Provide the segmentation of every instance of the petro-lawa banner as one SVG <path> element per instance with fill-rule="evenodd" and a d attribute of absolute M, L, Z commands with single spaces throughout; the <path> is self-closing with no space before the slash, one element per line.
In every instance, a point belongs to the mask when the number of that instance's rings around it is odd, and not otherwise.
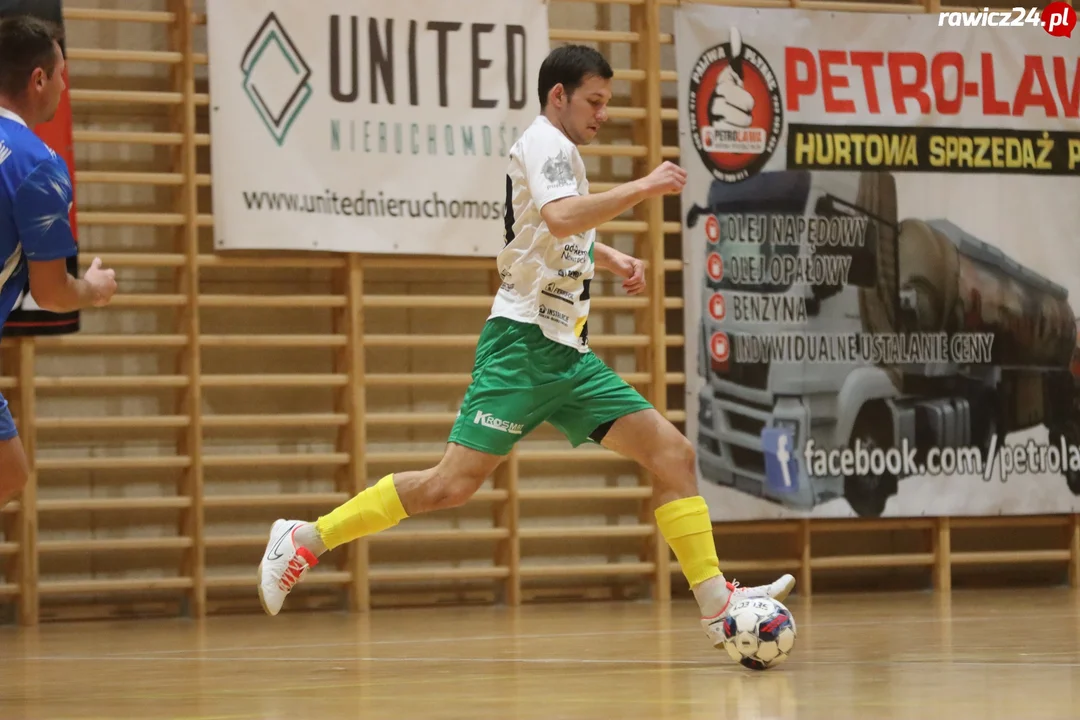
<path fill-rule="evenodd" d="M 41 309 L 32 296 L 28 283 L 3 327 L 4 335 L 9 337 L 22 336 L 67 334 L 78 332 L 80 328 L 80 312 L 56 313 Z M 71 106 L 69 92 L 66 87 L 53 120 L 33 128 L 37 134 L 66 163 L 73 187 L 75 186 L 75 171 Z M 52 22 L 63 27 L 62 0 L 0 0 L 0 17 L 28 15 Z M 75 202 L 68 217 L 76 242 L 78 238 Z M 67 268 L 70 274 L 78 277 L 78 257 L 74 256 L 68 259 Z M 66 43 L 62 43 L 62 49 L 66 56 Z"/>
<path fill-rule="evenodd" d="M 374 253 L 494 256 L 501 249 L 504 209 L 507 202 L 506 163 L 510 147 L 538 113 L 537 74 L 549 47 L 546 0 L 395 0 L 322 0 L 313 4 L 288 0 L 212 0 L 208 1 L 214 224 L 215 249 L 289 249 Z"/>
<path fill-rule="evenodd" d="M 1033 14 L 1019 27 L 957 26 L 946 16 L 741 9 L 683 4 L 677 11 L 676 33 L 682 161 L 690 174 L 683 199 L 689 435 L 697 445 L 699 481 L 716 520 L 805 517 L 1032 514 L 1080 512 L 1080 65 L 1076 39 L 1049 33 Z"/>

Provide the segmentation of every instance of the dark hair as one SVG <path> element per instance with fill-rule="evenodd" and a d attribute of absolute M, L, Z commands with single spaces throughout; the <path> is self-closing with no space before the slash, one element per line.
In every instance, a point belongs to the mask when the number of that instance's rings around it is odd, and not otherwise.
<path fill-rule="evenodd" d="M 42 67 L 50 78 L 55 69 L 56 61 L 54 43 L 62 44 L 62 29 L 56 24 L 30 16 L 14 16 L 0 20 L 0 94 L 13 98 L 21 96 L 25 90 L 35 69 Z"/>
<path fill-rule="evenodd" d="M 550 52 L 540 67 L 538 82 L 538 93 L 541 109 L 545 109 L 550 91 L 558 84 L 562 83 L 568 95 L 572 94 L 584 81 L 589 75 L 595 75 L 605 79 L 611 79 L 614 73 L 610 65 L 601 53 L 591 47 L 580 45 L 565 45 Z"/>

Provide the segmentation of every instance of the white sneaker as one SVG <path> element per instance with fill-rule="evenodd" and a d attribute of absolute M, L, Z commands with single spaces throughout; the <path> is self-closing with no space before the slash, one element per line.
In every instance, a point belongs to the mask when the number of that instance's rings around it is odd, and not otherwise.
<path fill-rule="evenodd" d="M 748 598 L 768 597 L 782 602 L 795 586 L 795 579 L 791 574 L 786 574 L 770 584 L 751 587 L 740 587 L 737 582 L 728 582 L 727 586 L 731 593 L 723 609 L 715 616 L 701 619 L 701 624 L 710 640 L 715 648 L 722 648 L 725 642 L 723 626 L 726 615 L 733 602 Z"/>
<path fill-rule="evenodd" d="M 292 521 L 279 519 L 272 526 L 267 547 L 259 567 L 259 597 L 265 612 L 272 616 L 278 614 L 286 597 L 292 589 L 304 576 L 310 568 L 318 564 L 318 558 L 307 548 L 297 546 L 293 537 L 295 530 L 304 524 L 302 521 Z"/>

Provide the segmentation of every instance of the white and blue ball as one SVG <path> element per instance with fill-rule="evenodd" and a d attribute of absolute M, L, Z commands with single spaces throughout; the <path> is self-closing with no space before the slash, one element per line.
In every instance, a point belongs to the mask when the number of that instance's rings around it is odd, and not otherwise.
<path fill-rule="evenodd" d="M 795 621 L 790 611 L 779 601 L 769 598 L 745 598 L 737 601 L 730 607 L 722 625 L 725 639 L 724 648 L 734 661 L 752 670 L 766 670 L 781 664 L 787 659 L 795 644 L 797 633 Z"/>

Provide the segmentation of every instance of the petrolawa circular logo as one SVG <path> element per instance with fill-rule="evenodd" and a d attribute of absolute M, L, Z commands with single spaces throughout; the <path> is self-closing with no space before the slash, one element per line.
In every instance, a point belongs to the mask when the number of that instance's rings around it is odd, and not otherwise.
<path fill-rule="evenodd" d="M 761 171 L 776 149 L 783 126 L 783 109 L 777 77 L 770 66 L 756 49 L 743 43 L 739 30 L 732 28 L 729 41 L 706 50 L 696 62 L 690 79 L 688 109 L 693 143 L 704 164 L 717 179 L 726 182 L 739 182 Z"/>

